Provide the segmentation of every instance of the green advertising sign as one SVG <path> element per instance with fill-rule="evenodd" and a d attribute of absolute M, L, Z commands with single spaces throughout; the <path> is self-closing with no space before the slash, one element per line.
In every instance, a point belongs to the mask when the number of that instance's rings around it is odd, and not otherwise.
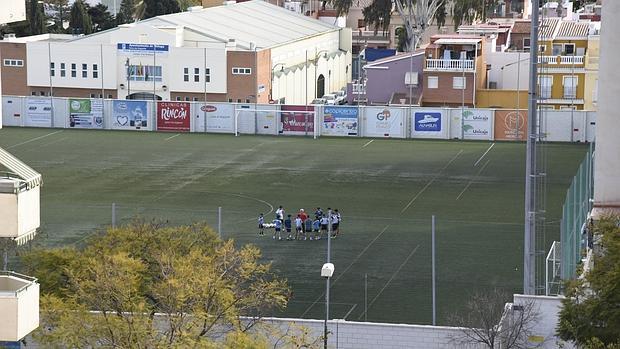
<path fill-rule="evenodd" d="M 91 113 L 91 100 L 89 99 L 69 99 L 69 105 L 70 113 Z"/>

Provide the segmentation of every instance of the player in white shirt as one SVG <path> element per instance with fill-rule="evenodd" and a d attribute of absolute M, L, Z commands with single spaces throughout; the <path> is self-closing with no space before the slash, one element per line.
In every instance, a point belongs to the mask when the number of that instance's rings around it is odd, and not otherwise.
<path fill-rule="evenodd" d="M 275 211 L 276 217 L 276 218 L 281 220 L 282 221 L 284 220 L 285 212 L 285 211 L 282 206 L 278 206 L 280 207 Z"/>
<path fill-rule="evenodd" d="M 295 220 L 296 230 L 295 240 L 299 240 L 300 238 L 299 234 L 303 234 L 303 227 L 302 229 L 303 222 L 299 214 L 297 217 Z"/>

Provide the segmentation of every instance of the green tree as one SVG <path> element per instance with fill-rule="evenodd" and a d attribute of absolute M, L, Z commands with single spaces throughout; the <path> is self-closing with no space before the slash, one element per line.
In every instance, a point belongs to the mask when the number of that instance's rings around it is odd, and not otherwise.
<path fill-rule="evenodd" d="M 593 266 L 583 279 L 571 281 L 567 283 L 565 292 L 566 298 L 562 301 L 563 305 L 560 314 L 557 332 L 562 339 L 575 341 L 580 345 L 589 345 L 593 348 L 601 348 L 620 344 L 620 216 L 608 215 L 600 219 L 594 226 L 594 234 L 600 237 L 600 249 L 597 245 L 593 259 Z"/>
<path fill-rule="evenodd" d="M 36 0 L 30 0 L 28 7 L 29 7 L 28 20 L 30 28 L 30 35 L 37 35 L 42 34 L 47 32 L 45 14 L 43 4 Z"/>
<path fill-rule="evenodd" d="M 88 13 L 91 19 L 93 28 L 92 31 L 95 32 L 110 29 L 116 26 L 116 21 L 113 15 L 108 11 L 108 7 L 100 3 L 95 6 L 88 9 Z"/>
<path fill-rule="evenodd" d="M 136 1 L 132 0 L 122 0 L 121 5 L 119 11 L 116 16 L 116 21 L 118 25 L 122 24 L 131 23 L 136 20 L 135 12 L 136 6 Z"/>
<path fill-rule="evenodd" d="M 75 0 L 71 8 L 70 15 L 70 20 L 69 24 L 72 33 L 83 34 L 87 35 L 93 33 L 93 27 L 90 16 L 88 12 L 88 6 L 81 0 Z"/>
<path fill-rule="evenodd" d="M 260 263 L 260 250 L 250 245 L 236 249 L 233 241 L 221 241 L 210 228 L 202 224 L 174 227 L 150 223 L 136 222 L 130 225 L 108 230 L 89 241 L 84 249 L 54 250 L 37 250 L 26 255 L 23 259 L 27 272 L 40 278 L 42 287 L 41 308 L 41 329 L 36 336 L 45 346 L 76 348 L 90 347 L 159 348 L 215 348 L 212 335 L 225 329 L 229 334 L 226 340 L 229 348 L 265 348 L 266 336 L 247 331 L 260 322 L 260 317 L 286 307 L 289 292 L 286 282 L 275 277 L 269 264 Z"/>
<path fill-rule="evenodd" d="M 186 11 L 189 7 L 196 6 L 200 6 L 202 2 L 199 0 L 177 0 L 178 5 L 181 11 Z"/>
<path fill-rule="evenodd" d="M 179 4 L 176 0 L 139 0 L 136 5 L 136 10 L 135 14 L 137 18 L 141 19 L 145 19 L 150 18 L 161 15 L 176 13 L 181 11 Z"/>
<path fill-rule="evenodd" d="M 480 21 L 485 22 L 488 15 L 493 12 L 493 11 L 498 4 L 498 0 L 457 0 L 453 2 L 452 13 L 455 29 L 459 27 L 462 24 L 470 24 L 476 21 Z"/>
<path fill-rule="evenodd" d="M 64 24 L 69 20 L 70 8 L 68 4 L 68 0 L 45 0 L 46 10 L 50 15 L 50 19 L 53 19 L 54 25 L 50 29 L 51 32 L 58 33 L 65 33 L 65 28 Z"/>

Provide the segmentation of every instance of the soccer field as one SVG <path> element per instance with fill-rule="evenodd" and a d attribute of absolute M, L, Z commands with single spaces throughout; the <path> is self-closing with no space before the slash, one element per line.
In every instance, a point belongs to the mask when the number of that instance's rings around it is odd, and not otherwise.
<path fill-rule="evenodd" d="M 368 275 L 368 321 L 412 323 L 431 323 L 431 215 L 436 215 L 437 271 L 437 308 L 439 324 L 445 323 L 446 315 L 459 309 L 472 290 L 496 286 L 511 292 L 521 290 L 522 275 L 525 143 L 507 143 L 339 138 L 312 139 L 296 137 L 245 136 L 141 132 L 6 128 L 0 130 L 0 145 L 42 173 L 44 182 L 42 193 L 42 234 L 34 241 L 47 246 L 78 245 L 87 237 L 111 222 L 111 204 L 116 203 L 118 220 L 127 221 L 133 217 L 158 218 L 181 224 L 204 220 L 217 229 L 217 207 L 222 206 L 224 238 L 234 238 L 239 244 L 254 243 L 262 249 L 265 261 L 272 261 L 276 271 L 288 280 L 293 292 L 292 299 L 285 312 L 276 316 L 323 318 L 325 281 L 319 276 L 326 252 L 326 241 L 273 241 L 270 236 L 257 237 L 256 220 L 259 213 L 265 213 L 268 221 L 274 218 L 274 208 L 282 204 L 289 214 L 303 208 L 313 213 L 316 206 L 338 208 L 342 214 L 341 237 L 332 241 L 332 260 L 336 268 L 332 283 L 331 301 L 333 318 L 364 320 L 364 274 Z M 547 245 L 558 239 L 561 205 L 570 182 L 588 147 L 573 144 L 548 144 Z"/>

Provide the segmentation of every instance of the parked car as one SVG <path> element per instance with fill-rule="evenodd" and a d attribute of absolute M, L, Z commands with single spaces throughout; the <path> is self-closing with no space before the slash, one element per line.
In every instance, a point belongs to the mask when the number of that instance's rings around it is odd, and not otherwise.
<path fill-rule="evenodd" d="M 336 103 L 336 95 L 331 93 L 329 94 L 325 94 L 322 98 L 326 100 L 326 103 L 324 104 L 331 105 L 335 105 Z"/>
<path fill-rule="evenodd" d="M 320 105 L 325 104 L 327 103 L 326 99 L 322 98 L 318 98 L 314 99 L 311 103 L 311 104 L 315 104 Z"/>
<path fill-rule="evenodd" d="M 346 90 L 340 90 L 335 93 L 336 95 L 336 104 L 341 105 L 346 103 L 347 101 L 347 97 Z"/>

